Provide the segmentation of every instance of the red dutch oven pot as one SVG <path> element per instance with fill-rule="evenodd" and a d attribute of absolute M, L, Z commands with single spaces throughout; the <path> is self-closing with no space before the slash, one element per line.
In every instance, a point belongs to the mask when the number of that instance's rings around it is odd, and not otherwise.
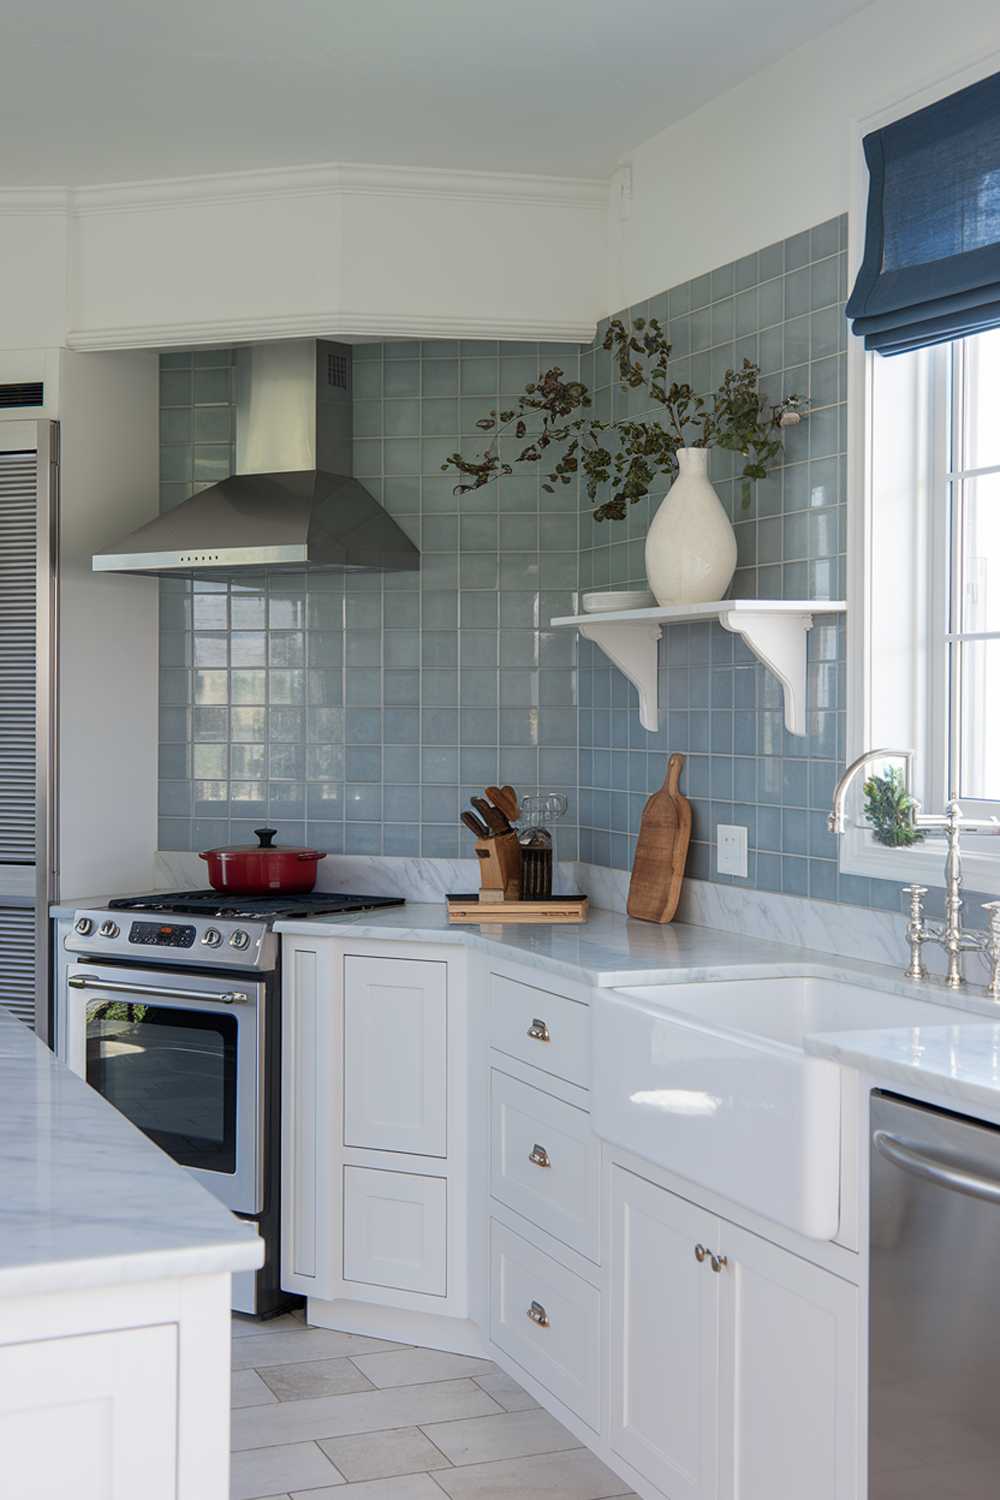
<path fill-rule="evenodd" d="M 316 882 L 318 862 L 327 856 L 324 852 L 309 848 L 273 848 L 276 830 L 272 828 L 254 829 L 259 845 L 246 845 L 202 851 L 199 856 L 207 862 L 209 879 L 213 890 L 234 895 L 287 894 L 303 894 L 312 891 Z"/>

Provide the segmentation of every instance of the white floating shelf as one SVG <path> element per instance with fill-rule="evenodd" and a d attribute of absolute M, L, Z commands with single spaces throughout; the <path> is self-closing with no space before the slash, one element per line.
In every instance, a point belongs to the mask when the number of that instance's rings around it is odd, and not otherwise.
<path fill-rule="evenodd" d="M 757 657 L 777 676 L 784 688 L 785 724 L 790 733 L 801 735 L 806 732 L 806 636 L 817 614 L 834 614 L 846 612 L 845 601 L 738 600 L 593 613 L 552 619 L 552 627 L 576 627 L 584 637 L 595 642 L 638 690 L 640 721 L 645 729 L 655 731 L 659 725 L 658 682 L 658 645 L 663 625 L 717 620 L 724 628 L 740 636 Z"/>

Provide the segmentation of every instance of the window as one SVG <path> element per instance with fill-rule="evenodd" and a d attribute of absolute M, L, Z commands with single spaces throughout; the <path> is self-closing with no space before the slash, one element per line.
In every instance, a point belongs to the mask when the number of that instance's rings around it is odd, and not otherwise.
<path fill-rule="evenodd" d="M 859 123 L 851 230 L 852 263 L 859 270 L 849 308 L 855 334 L 849 344 L 849 431 L 847 760 L 878 744 L 915 750 L 913 790 L 927 812 L 938 813 L 955 797 L 969 817 L 1000 817 L 1000 328 L 993 327 L 1000 302 L 1000 76 L 987 60 Z M 942 886 L 944 842 L 935 838 L 902 850 L 877 845 L 863 823 L 861 787 L 855 785 L 851 827 L 840 845 L 841 868 L 849 873 Z M 963 837 L 966 888 L 1000 895 L 1000 836 Z M 895 228 L 907 231 L 902 271 L 885 250 Z M 946 149 L 955 168 L 943 174 L 928 167 Z"/>
<path fill-rule="evenodd" d="M 939 678 L 932 697 L 945 705 L 944 767 L 937 779 L 944 794 L 956 796 L 973 816 L 1000 815 L 1000 333 L 1000 329 L 942 346 L 948 394 L 944 468 L 939 481 L 943 511 L 943 545 L 936 557 L 943 577 L 931 595 L 944 600 L 944 626 L 933 666 Z"/>

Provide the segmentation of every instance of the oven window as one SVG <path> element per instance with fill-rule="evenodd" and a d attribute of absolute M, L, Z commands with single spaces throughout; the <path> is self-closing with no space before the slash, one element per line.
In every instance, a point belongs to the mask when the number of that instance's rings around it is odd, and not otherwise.
<path fill-rule="evenodd" d="M 232 1015 L 183 1009 L 160 1003 L 96 1000 L 87 1004 L 86 1080 L 151 1139 L 182 1165 L 230 1174 L 236 1171 L 236 1088 L 237 1018 Z"/>

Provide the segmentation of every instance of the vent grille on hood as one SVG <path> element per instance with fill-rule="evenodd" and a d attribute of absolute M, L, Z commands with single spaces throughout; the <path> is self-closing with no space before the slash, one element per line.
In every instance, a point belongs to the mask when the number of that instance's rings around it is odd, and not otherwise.
<path fill-rule="evenodd" d="M 236 473 L 183 502 L 93 558 L 94 570 L 204 578 L 227 578 L 244 571 L 268 573 L 310 570 L 415 571 L 419 566 L 419 551 L 389 514 L 351 473 L 353 455 L 352 366 L 350 347 L 322 341 L 284 341 L 237 350 Z"/>

